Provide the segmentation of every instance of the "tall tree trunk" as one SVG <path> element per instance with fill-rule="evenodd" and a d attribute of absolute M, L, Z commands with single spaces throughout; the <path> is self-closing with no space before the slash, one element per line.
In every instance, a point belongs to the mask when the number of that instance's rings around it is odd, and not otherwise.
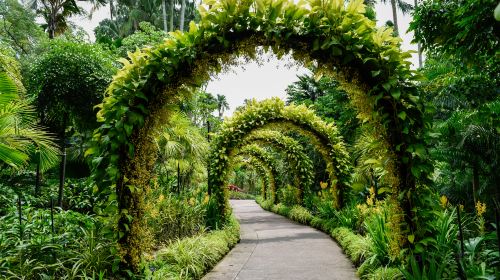
<path fill-rule="evenodd" d="M 169 26 L 170 24 L 169 29 L 170 31 L 174 31 L 174 0 L 169 0 L 170 10 L 170 16 L 169 21 L 170 19 Z"/>
<path fill-rule="evenodd" d="M 186 0 L 180 0 L 181 2 L 180 18 L 179 23 L 179 27 L 180 31 L 183 31 L 184 29 L 185 11 L 186 5 Z"/>
<path fill-rule="evenodd" d="M 65 177 L 66 154 L 66 138 L 65 140 L 66 133 L 65 133 L 67 121 L 67 115 L 64 116 L 63 126 L 61 134 L 61 141 L 62 157 L 60 165 L 59 183 L 58 198 L 58 203 L 57 201 L 58 206 L 62 208 L 63 204 L 64 185 Z"/>
<path fill-rule="evenodd" d="M 55 35 L 55 21 L 54 17 L 56 17 L 52 15 L 52 13 L 51 12 L 51 17 L 48 24 L 49 33 L 48 36 L 49 34 L 49 39 L 54 39 Z"/>
<path fill-rule="evenodd" d="M 421 68 L 423 63 L 422 57 L 422 53 L 421 46 L 420 42 L 417 42 L 418 61 L 419 65 L 418 63 L 419 68 Z M 414 9 L 417 9 L 418 4 L 418 0 L 414 0 Z M 414 31 L 417 32 L 417 31 L 418 30 Z"/>
<path fill-rule="evenodd" d="M 162 0 L 162 11 L 163 21 L 164 31 L 167 32 L 168 32 L 167 16 L 166 9 L 166 0 Z"/>
<path fill-rule="evenodd" d="M 115 14 L 115 9 L 113 0 L 109 0 L 110 10 L 110 18 L 113 22 L 114 12 Z"/>
<path fill-rule="evenodd" d="M 396 0 L 391 0 L 391 3 L 393 16 L 394 32 L 399 36 L 398 24 L 397 13 L 397 9 Z"/>

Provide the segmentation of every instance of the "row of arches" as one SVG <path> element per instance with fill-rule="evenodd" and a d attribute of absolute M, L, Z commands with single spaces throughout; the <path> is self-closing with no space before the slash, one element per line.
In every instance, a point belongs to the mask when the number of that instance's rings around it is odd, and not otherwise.
<path fill-rule="evenodd" d="M 229 120 L 224 122 L 217 135 L 213 138 L 211 155 L 209 161 L 209 181 L 210 191 L 219 209 L 220 217 L 215 218 L 217 222 L 224 221 L 229 213 L 228 196 L 226 185 L 233 155 L 238 153 L 240 147 L 246 148 L 245 144 L 254 142 L 256 140 L 273 142 L 282 149 L 291 149 L 287 155 L 291 160 L 294 170 L 297 175 L 297 186 L 303 191 L 309 188 L 312 183 L 312 164 L 296 141 L 292 138 L 283 136 L 279 131 L 293 131 L 307 138 L 310 142 L 322 156 L 326 164 L 329 177 L 329 185 L 333 190 L 336 206 L 341 207 L 342 191 L 348 183 L 350 163 L 347 151 L 340 135 L 333 123 L 327 123 L 323 121 L 310 109 L 304 106 L 285 106 L 284 102 L 278 98 L 274 98 L 258 102 L 254 100 L 249 102 L 245 109 L 238 112 Z M 275 197 L 270 198 L 274 201 Z"/>
<path fill-rule="evenodd" d="M 237 63 L 238 57 L 255 58 L 257 46 L 270 49 L 279 57 L 290 53 L 296 61 L 306 66 L 316 65 L 321 74 L 334 76 L 346 90 L 361 122 L 374 128 L 380 141 L 386 144 L 387 169 L 390 174 L 395 204 L 403 210 L 408 233 L 412 231 L 412 199 L 417 179 L 426 177 L 430 170 L 423 144 L 424 109 L 414 85 L 417 77 L 410 68 L 409 53 L 399 50 L 400 39 L 392 36 L 391 28 L 377 28 L 374 22 L 365 16 L 365 7 L 362 0 L 353 0 L 346 4 L 344 0 L 307 1 L 277 0 L 206 0 L 199 8 L 200 22 L 191 24 L 188 32 L 173 32 L 159 45 L 130 53 L 128 59 L 122 59 L 123 67 L 115 76 L 96 115 L 102 124 L 94 133 L 93 144 L 86 154 L 93 158 L 95 180 L 100 189 L 115 193 L 118 205 L 117 226 L 119 248 L 123 267 L 138 270 L 142 251 L 144 198 L 156 158 L 154 139 L 158 130 L 169 118 L 168 104 L 181 101 L 194 89 L 209 80 L 211 75 Z M 257 115 L 255 122 L 265 123 L 268 129 L 277 126 L 300 131 L 310 136 L 321 155 L 328 159 L 327 168 L 331 178 L 330 185 L 335 186 L 338 208 L 342 205 L 340 191 L 346 185 L 350 167 L 347 154 L 335 126 L 322 125 L 312 113 L 298 107 L 284 108 L 283 104 L 275 102 L 256 106 L 256 112 L 236 118 L 223 127 L 222 136 L 217 138 L 214 146 L 219 148 L 211 156 L 209 181 L 212 188 L 212 197 L 217 203 L 219 218 L 223 221 L 227 215 L 227 204 L 224 192 L 218 186 L 223 185 L 229 158 L 228 150 L 234 149 L 240 139 L 256 126 L 251 121 Z M 237 128 L 237 131 L 223 130 L 229 127 Z"/>

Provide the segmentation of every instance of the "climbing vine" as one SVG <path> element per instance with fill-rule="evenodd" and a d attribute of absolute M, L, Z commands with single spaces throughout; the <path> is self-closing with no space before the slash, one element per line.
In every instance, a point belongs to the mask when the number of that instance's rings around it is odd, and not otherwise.
<path fill-rule="evenodd" d="M 238 56 L 255 57 L 256 45 L 271 49 L 279 57 L 290 52 L 296 60 L 306 65 L 316 64 L 328 74 L 337 75 L 341 84 L 354 88 L 355 92 L 347 91 L 360 115 L 366 114 L 365 110 L 374 112 L 364 120 L 374 126 L 380 126 L 381 139 L 386 142 L 391 151 L 394 176 L 399 179 L 393 187 L 404 209 L 405 217 L 409 225 L 413 217 L 411 199 L 417 179 L 426 177 L 430 170 L 429 164 L 425 163 L 426 150 L 422 143 L 423 109 L 413 82 L 418 78 L 410 69 L 409 53 L 400 51 L 400 39 L 393 37 L 391 28 L 379 28 L 365 16 L 365 6 L 362 0 L 353 0 L 346 5 L 344 0 L 300 1 L 297 5 L 291 0 L 207 0 L 199 8 L 200 24 L 191 23 L 188 32 L 172 32 L 162 44 L 130 53 L 128 59 L 122 59 L 123 67 L 115 76 L 99 109 L 98 118 L 102 125 L 94 134 L 94 143 L 87 153 L 92 156 L 98 184 L 105 191 L 115 191 L 119 209 L 118 218 L 119 246 L 124 268 L 131 267 L 138 271 L 143 243 L 144 225 L 141 218 L 144 211 L 143 201 L 155 159 L 154 132 L 164 123 L 169 114 L 166 104 L 185 95 L 190 88 L 197 87 L 209 79 L 211 74 L 220 72 L 225 67 L 235 64 Z M 332 167 L 339 168 L 340 175 L 347 172 L 347 156 L 338 156 L 336 160 L 346 161 Z M 215 159 L 226 161 L 224 153 L 218 153 Z M 216 185 L 221 182 L 211 175 L 210 180 Z M 226 206 L 220 204 L 223 217 Z"/>
<path fill-rule="evenodd" d="M 266 198 L 267 200 L 267 192 L 268 188 L 265 187 L 269 185 L 271 180 L 270 177 L 272 174 L 269 168 L 265 166 L 262 162 L 252 156 L 246 157 L 242 155 L 238 155 L 240 156 L 236 156 L 233 160 L 234 166 L 235 167 L 243 165 L 248 165 L 252 167 L 257 171 L 258 175 L 262 180 L 262 183 L 261 196 Z"/>
<path fill-rule="evenodd" d="M 238 148 L 247 136 L 252 137 L 250 133 L 258 129 L 272 128 L 276 130 L 293 130 L 309 138 L 313 144 L 327 162 L 327 170 L 331 178 L 330 183 L 336 198 L 336 202 L 339 204 L 341 190 L 348 184 L 349 178 L 350 163 L 346 149 L 337 129 L 332 123 L 327 123 L 322 120 L 310 109 L 302 105 L 298 106 L 294 105 L 286 106 L 283 101 L 278 98 L 273 98 L 258 102 L 252 99 L 243 110 L 235 112 L 234 116 L 223 123 L 219 131 L 212 141 L 212 150 L 209 160 L 209 185 L 216 200 L 221 210 L 219 220 L 224 220 L 227 215 L 228 205 L 227 192 L 225 187 L 227 179 L 229 161 L 232 155 Z"/>
<path fill-rule="evenodd" d="M 251 143 L 255 143 L 261 145 L 269 145 L 274 147 L 279 151 L 283 152 L 290 166 L 295 174 L 295 185 L 303 192 L 310 189 L 313 183 L 314 177 L 313 168 L 313 164 L 306 154 L 303 148 L 298 141 L 290 137 L 289 137 L 278 131 L 268 130 L 255 130 L 244 138 L 241 145 L 246 145 Z"/>
<path fill-rule="evenodd" d="M 278 173 L 276 167 L 276 162 L 272 155 L 267 151 L 261 147 L 255 144 L 250 144 L 241 148 L 236 155 L 250 157 L 262 167 L 266 170 L 265 183 L 262 192 L 263 196 L 267 198 L 267 193 L 270 193 L 271 197 L 269 197 L 274 203 L 276 196 L 276 183 L 275 179 Z"/>

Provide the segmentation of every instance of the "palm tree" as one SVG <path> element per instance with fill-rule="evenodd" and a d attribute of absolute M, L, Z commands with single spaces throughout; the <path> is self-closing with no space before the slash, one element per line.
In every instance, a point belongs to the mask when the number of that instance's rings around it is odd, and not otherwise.
<path fill-rule="evenodd" d="M 75 0 L 33 0 L 30 5 L 32 8 L 36 10 L 38 14 L 42 16 L 46 22 L 45 27 L 49 35 L 49 38 L 53 39 L 57 35 L 62 33 L 69 27 L 67 19 L 72 16 L 85 14 L 85 11 L 79 6 Z M 88 1 L 93 5 L 93 11 L 106 4 L 106 0 L 83 0 Z"/>
<path fill-rule="evenodd" d="M 159 155 L 157 167 L 161 175 L 169 174 L 167 172 L 177 170 L 178 174 L 178 189 L 182 180 L 183 185 L 188 185 L 193 178 L 205 176 L 206 168 L 206 164 L 205 160 L 209 148 L 208 143 L 198 127 L 194 126 L 192 122 L 184 114 L 174 111 L 170 117 L 168 125 L 161 132 L 156 141 Z M 163 182 L 169 182 L 168 179 Z"/>
<path fill-rule="evenodd" d="M 185 12 L 186 10 L 186 0 L 180 0 L 181 4 L 180 16 L 179 23 L 179 30 L 182 31 L 184 30 Z"/>
<path fill-rule="evenodd" d="M 17 87 L 5 72 L 0 72 L 0 161 L 13 168 L 19 169 L 24 167 L 32 160 L 38 163 L 41 171 L 45 171 L 57 164 L 59 152 L 58 148 L 54 141 L 54 136 L 44 131 L 41 127 L 36 125 L 36 110 L 25 101 L 19 97 Z"/>
<path fill-rule="evenodd" d="M 402 12 L 404 15 L 413 9 L 412 5 L 407 3 L 403 0 L 390 0 L 391 5 L 392 9 L 393 19 L 394 31 L 398 36 L 399 34 L 397 13 L 397 11 L 398 7 Z M 388 0 L 381 0 L 382 3 L 387 3 Z"/>
<path fill-rule="evenodd" d="M 309 75 L 305 74 L 306 75 L 296 75 L 299 80 L 288 86 L 286 90 L 288 96 L 287 99 L 287 103 L 297 102 L 299 103 L 309 99 L 313 104 L 317 99 L 319 97 L 325 94 L 320 88 L 319 83 L 314 79 L 313 75 Z"/>
<path fill-rule="evenodd" d="M 216 103 L 217 101 L 217 107 L 220 120 L 221 119 L 222 119 L 224 111 L 230 109 L 230 108 L 225 95 L 223 95 L 217 94 L 217 98 Z"/>
<path fill-rule="evenodd" d="M 175 1 L 173 0 L 169 0 L 170 13 L 169 24 L 169 29 L 170 31 L 174 31 L 174 9 Z"/>
<path fill-rule="evenodd" d="M 168 32 L 167 16 L 166 9 L 166 4 L 167 6 L 166 0 L 162 0 L 161 7 L 162 5 L 162 11 L 163 23 L 163 27 L 165 32 Z"/>

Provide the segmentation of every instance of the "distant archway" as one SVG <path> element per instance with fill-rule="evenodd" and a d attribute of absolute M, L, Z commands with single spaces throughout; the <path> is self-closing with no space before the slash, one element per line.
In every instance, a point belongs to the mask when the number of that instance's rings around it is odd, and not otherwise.
<path fill-rule="evenodd" d="M 273 98 L 258 102 L 254 100 L 249 101 L 246 107 L 235 113 L 233 117 L 225 121 L 218 132 L 212 140 L 212 151 L 209 158 L 209 192 L 216 201 L 219 208 L 217 212 L 220 216 L 214 221 L 225 221 L 229 207 L 228 202 L 228 192 L 225 187 L 230 160 L 234 152 L 238 151 L 239 147 L 244 144 L 247 137 L 252 137 L 251 133 L 260 129 L 272 128 L 276 130 L 294 131 L 308 138 L 310 142 L 323 157 L 327 165 L 326 169 L 330 178 L 330 186 L 337 206 L 341 205 L 342 191 L 345 187 L 349 179 L 350 161 L 342 139 L 336 127 L 331 123 L 325 122 L 315 115 L 314 111 L 304 106 L 285 106 L 284 102 L 277 98 Z M 305 175 L 306 180 L 311 180 Z"/>
<path fill-rule="evenodd" d="M 295 176 L 294 185 L 301 191 L 300 200 L 301 200 L 304 191 L 310 190 L 314 180 L 313 167 L 312 161 L 309 159 L 300 143 L 296 140 L 281 133 L 283 132 L 265 129 L 264 130 L 258 129 L 247 135 L 243 140 L 241 145 L 247 145 L 253 143 L 261 145 L 268 145 L 274 147 L 276 150 L 281 152 L 286 158 L 289 166 L 293 171 Z"/>
<path fill-rule="evenodd" d="M 276 163 L 271 155 L 265 150 L 261 147 L 252 143 L 251 145 L 247 145 L 238 151 L 235 157 L 245 157 L 245 156 L 249 157 L 258 164 L 266 171 L 265 182 L 266 183 L 263 187 L 262 192 L 263 197 L 267 199 L 267 194 L 269 189 L 271 195 L 270 199 L 273 201 L 275 200 L 276 190 L 276 182 L 275 178 L 277 177 Z"/>

